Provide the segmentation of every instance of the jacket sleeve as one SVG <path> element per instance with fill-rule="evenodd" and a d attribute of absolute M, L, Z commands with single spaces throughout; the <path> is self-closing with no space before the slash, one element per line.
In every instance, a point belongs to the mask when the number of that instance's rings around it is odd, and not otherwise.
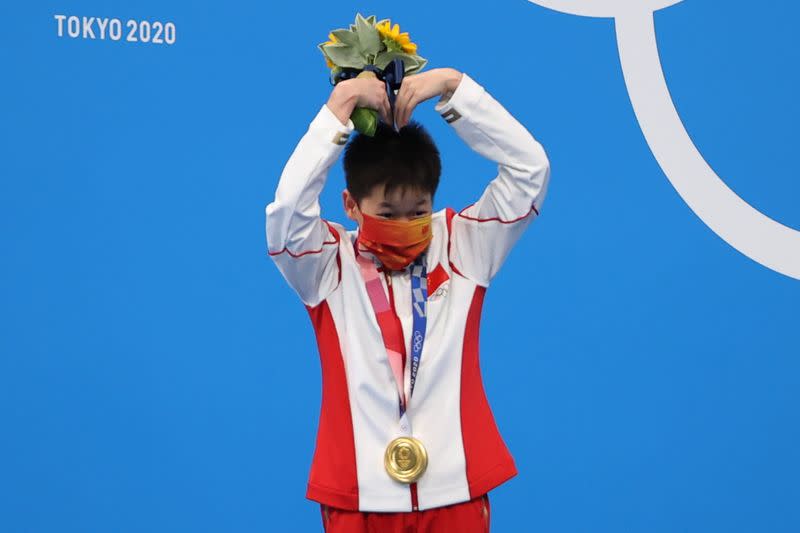
<path fill-rule="evenodd" d="M 465 73 L 448 99 L 445 95 L 434 108 L 451 126 L 462 140 L 474 151 L 497 164 L 497 175 L 488 185 L 478 200 L 460 211 L 452 218 L 450 260 L 461 274 L 483 286 L 488 286 L 516 242 L 533 219 L 539 214 L 549 182 L 550 165 L 543 147 L 517 120 L 478 83 Z"/>
<path fill-rule="evenodd" d="M 339 234 L 334 227 L 320 216 L 319 196 L 325 184 L 330 168 L 337 160 L 354 128 L 351 119 L 344 125 L 327 105 L 323 104 L 294 150 L 284 167 L 278 183 L 274 201 L 266 206 L 266 237 L 268 253 L 284 277 L 305 304 L 313 307 L 323 301 L 338 285 L 340 278 L 338 250 Z"/>

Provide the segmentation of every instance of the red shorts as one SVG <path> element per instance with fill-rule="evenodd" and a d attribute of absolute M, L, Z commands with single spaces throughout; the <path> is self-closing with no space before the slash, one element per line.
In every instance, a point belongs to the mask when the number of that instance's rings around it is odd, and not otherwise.
<path fill-rule="evenodd" d="M 448 533 L 452 532 L 465 533 L 489 533 L 490 509 L 488 493 L 465 502 L 421 511 L 403 512 L 365 512 L 344 510 L 321 504 L 322 521 L 325 533 Z"/>

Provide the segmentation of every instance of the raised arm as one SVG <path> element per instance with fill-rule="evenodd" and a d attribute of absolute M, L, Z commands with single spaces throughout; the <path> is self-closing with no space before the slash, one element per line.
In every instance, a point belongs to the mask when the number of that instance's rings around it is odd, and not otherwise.
<path fill-rule="evenodd" d="M 306 305 L 315 306 L 324 300 L 338 284 L 340 275 L 337 261 L 339 233 L 320 215 L 319 196 L 325 184 L 330 168 L 337 160 L 354 129 L 353 122 L 348 118 L 356 106 L 371 107 L 388 116 L 388 103 L 383 83 L 377 80 L 352 79 L 337 83 L 326 103 L 322 105 L 285 165 L 279 180 L 274 200 L 266 206 L 266 236 L 268 253 L 286 280 Z"/>
<path fill-rule="evenodd" d="M 445 93 L 434 108 L 450 124 L 461 139 L 474 151 L 497 164 L 497 174 L 477 201 L 463 209 L 453 217 L 451 233 L 451 260 L 462 274 L 483 286 L 487 286 L 500 268 L 511 249 L 534 218 L 539 214 L 549 182 L 550 166 L 544 149 L 531 133 L 479 84 L 465 73 L 461 73 L 460 80 L 454 91 Z"/>

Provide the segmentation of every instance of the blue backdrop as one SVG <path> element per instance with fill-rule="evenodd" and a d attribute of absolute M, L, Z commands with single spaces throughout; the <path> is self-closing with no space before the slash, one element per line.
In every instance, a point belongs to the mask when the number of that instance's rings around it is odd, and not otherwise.
<path fill-rule="evenodd" d="M 304 498 L 320 402 L 320 374 L 314 337 L 306 311 L 266 255 L 264 208 L 271 200 L 283 165 L 331 89 L 318 45 L 360 13 L 398 21 L 433 67 L 452 67 L 470 73 L 544 144 L 552 163 L 551 188 L 540 218 L 529 228 L 487 294 L 481 334 L 482 365 L 489 401 L 521 474 L 492 493 L 493 532 L 795 532 L 800 530 L 800 416 L 799 282 L 762 267 L 721 241 L 681 200 L 654 160 L 633 114 L 620 68 L 612 20 L 571 17 L 519 0 L 480 5 L 449 2 L 119 2 L 7 2 L 0 10 L 2 83 L 0 175 L 0 532 L 207 532 L 321 531 L 320 510 Z M 799 84 L 796 3 L 688 0 L 656 14 L 656 29 L 667 81 L 688 131 L 709 162 L 739 195 L 771 217 L 800 229 L 796 156 Z M 443 177 L 435 209 L 474 202 L 496 168 L 466 147 L 427 101 L 412 116 L 427 125 L 443 153 Z M 58 14 L 173 22 L 177 39 L 170 45 L 58 36 Z M 322 200 L 324 216 L 343 222 L 341 160 L 332 171 Z"/>

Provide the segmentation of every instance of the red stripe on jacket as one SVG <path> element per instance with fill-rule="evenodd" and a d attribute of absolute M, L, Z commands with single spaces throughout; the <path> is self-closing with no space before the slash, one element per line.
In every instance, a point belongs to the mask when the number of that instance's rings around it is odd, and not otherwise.
<path fill-rule="evenodd" d="M 306 496 L 308 499 L 325 502 L 332 506 L 346 509 L 359 510 L 358 484 L 353 427 L 346 374 L 337 331 L 327 301 L 315 307 L 307 307 L 316 335 L 320 353 L 322 372 L 322 402 L 315 450 L 310 473 Z"/>
<path fill-rule="evenodd" d="M 470 497 L 474 498 L 485 493 L 516 475 L 517 471 L 512 457 L 500 435 L 483 388 L 479 363 L 479 333 L 481 313 L 486 289 L 477 285 L 468 314 L 462 356 L 460 409 L 463 444 Z"/>

